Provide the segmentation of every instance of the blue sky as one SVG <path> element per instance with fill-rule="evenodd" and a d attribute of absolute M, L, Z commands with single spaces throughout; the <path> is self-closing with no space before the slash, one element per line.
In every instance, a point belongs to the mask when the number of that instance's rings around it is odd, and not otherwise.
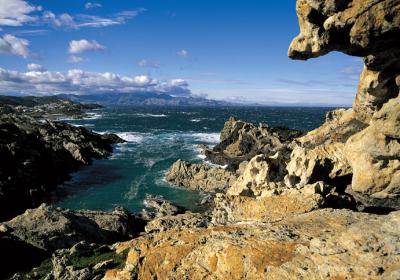
<path fill-rule="evenodd" d="M 295 10 L 295 0 L 268 1 L 254 0 L 194 0 L 188 1 L 180 0 L 80 1 L 49 1 L 0 0 L 0 93 L 29 94 L 66 93 L 120 92 L 153 91 L 179 95 L 203 95 L 213 99 L 234 100 L 274 104 L 350 105 L 355 95 L 358 77 L 362 67 L 361 59 L 333 53 L 321 58 L 305 61 L 292 61 L 287 58 L 287 49 L 292 39 L 299 32 Z"/>

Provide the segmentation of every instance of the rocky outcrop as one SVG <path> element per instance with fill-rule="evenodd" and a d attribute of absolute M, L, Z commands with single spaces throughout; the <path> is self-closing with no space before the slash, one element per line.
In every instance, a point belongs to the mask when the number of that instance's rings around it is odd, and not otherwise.
<path fill-rule="evenodd" d="M 129 249 L 124 268 L 106 271 L 105 279 L 264 279 L 398 279 L 400 275 L 398 265 L 400 258 L 398 252 L 400 212 L 394 212 L 387 216 L 381 216 L 342 210 L 325 209 L 291 217 L 275 223 L 264 225 L 257 223 L 238 224 L 224 227 L 219 226 L 203 229 L 179 230 L 175 229 L 145 236 L 120 244 L 116 248 L 117 253 Z"/>
<path fill-rule="evenodd" d="M 289 57 L 296 59 L 306 59 L 323 55 L 331 51 L 340 51 L 351 55 L 363 57 L 365 66 L 361 75 L 356 99 L 351 109 L 333 114 L 324 125 L 299 139 L 288 165 L 288 174 L 286 183 L 293 186 L 300 186 L 327 177 L 326 181 L 343 190 L 351 182 L 351 187 L 347 189 L 361 205 L 361 207 L 382 207 L 390 209 L 400 209 L 399 190 L 400 175 L 399 171 L 400 147 L 398 128 L 400 124 L 399 120 L 400 52 L 400 2 L 393 0 L 363 0 L 331 1 L 297 0 L 297 13 L 299 17 L 300 33 L 293 41 L 289 49 Z"/>
<path fill-rule="evenodd" d="M 166 180 L 177 186 L 184 187 L 194 191 L 211 192 L 224 192 L 228 187 L 237 177 L 236 173 L 232 172 L 220 167 L 214 167 L 207 164 L 195 164 L 180 160 L 177 160 L 170 168 L 165 175 Z"/>
<path fill-rule="evenodd" d="M 111 244 L 118 241 L 129 240 L 144 231 L 145 222 L 139 217 L 131 214 L 123 208 L 116 208 L 113 212 L 91 211 L 73 211 L 65 209 L 56 208 L 42 204 L 39 208 L 31 209 L 9 221 L 0 224 L 0 243 L 2 248 L 7 250 L 7 259 L 3 254 L 2 267 L 0 274 L 1 279 L 15 271 L 25 271 L 39 265 L 36 270 L 45 270 L 46 274 L 52 273 L 59 276 L 49 279 L 75 279 L 72 274 L 77 273 L 76 269 L 89 269 L 86 262 L 80 263 L 75 263 L 72 267 L 68 268 L 70 262 L 74 262 L 71 256 L 65 257 L 65 252 L 71 251 L 71 255 L 77 251 L 81 251 L 86 248 L 85 257 L 92 256 L 95 262 L 99 260 L 99 255 L 106 252 L 98 252 L 96 248 L 102 245 Z M 53 271 L 47 262 L 53 253 Z M 109 259 L 115 255 L 112 251 L 108 248 Z M 15 279 L 27 279 L 26 277 L 17 275 Z M 28 279 L 43 279 L 41 275 L 37 276 Z M 94 279 L 89 277 L 84 279 Z"/>
<path fill-rule="evenodd" d="M 47 121 L 43 123 L 24 115 L 12 114 L 2 114 L 0 120 L 0 221 L 14 216 L 29 208 L 38 206 L 41 202 L 46 201 L 46 196 L 56 185 L 67 179 L 70 173 L 83 166 L 90 164 L 92 160 L 106 157 L 112 153 L 112 144 L 124 141 L 115 135 L 100 135 L 79 127 L 75 127 L 64 123 Z"/>
<path fill-rule="evenodd" d="M 142 217 L 146 220 L 151 220 L 155 218 L 158 218 L 167 216 L 171 216 L 184 213 L 187 209 L 184 208 L 173 204 L 169 201 L 160 196 L 147 195 L 144 201 L 145 209 L 143 209 L 142 213 Z"/>
<path fill-rule="evenodd" d="M 258 126 L 231 118 L 225 123 L 221 132 L 220 143 L 211 150 L 205 148 L 204 153 L 207 159 L 213 163 L 221 165 L 227 165 L 227 169 L 234 171 L 238 169 L 241 162 L 250 160 L 254 156 L 259 154 L 272 155 L 279 151 L 286 154 L 290 154 L 290 150 L 287 145 L 294 139 L 302 134 L 300 131 L 277 127 L 273 129 L 265 124 L 261 124 Z"/>
<path fill-rule="evenodd" d="M 23 214 L 16 217 L 9 221 L 1 223 L 7 229 L 3 233 L 17 238 L 33 246 L 44 250 L 50 252 L 60 249 L 69 248 L 78 242 L 83 241 L 105 244 L 109 244 L 118 241 L 134 237 L 134 235 L 143 230 L 143 223 L 134 216 L 122 208 L 117 208 L 112 212 L 90 211 L 74 211 L 57 208 L 43 204 L 39 207 L 34 209 L 29 209 Z"/>
<path fill-rule="evenodd" d="M 249 161 L 243 168 L 244 169 L 238 179 L 233 182 L 227 192 L 228 195 L 238 195 L 254 197 L 263 197 L 271 193 L 277 194 L 281 188 L 285 188 L 283 180 L 287 172 L 285 168 L 286 162 L 278 151 L 276 154 L 272 156 L 260 155 L 256 156 Z"/>
<path fill-rule="evenodd" d="M 243 222 L 260 222 L 264 223 L 276 221 L 291 216 L 312 211 L 324 207 L 333 205 L 338 206 L 347 206 L 346 199 L 336 192 L 334 188 L 321 182 L 310 185 L 307 185 L 299 189 L 293 188 L 282 188 L 273 189 L 273 186 L 267 186 L 260 196 L 254 196 L 254 192 L 249 195 L 243 192 L 239 195 L 230 195 L 228 190 L 227 195 L 221 194 L 217 194 L 214 202 L 215 204 L 212 215 L 212 222 L 215 224 L 229 224 Z"/>
<path fill-rule="evenodd" d="M 180 230 L 192 228 L 196 228 L 207 227 L 209 220 L 207 216 L 203 214 L 199 213 L 186 212 L 182 214 L 164 216 L 162 217 L 158 217 L 148 222 L 145 227 L 145 232 L 150 233 L 164 231 L 172 229 L 180 229 Z"/>

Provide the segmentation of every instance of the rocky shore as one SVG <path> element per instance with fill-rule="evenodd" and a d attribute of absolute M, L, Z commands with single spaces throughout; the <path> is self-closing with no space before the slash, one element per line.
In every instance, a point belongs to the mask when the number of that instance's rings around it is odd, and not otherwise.
<path fill-rule="evenodd" d="M 107 157 L 112 153 L 112 144 L 123 142 L 118 136 L 109 134 L 100 135 L 89 131 L 81 127 L 76 127 L 60 122 L 51 121 L 42 116 L 33 118 L 28 114 L 17 112 L 23 107 L 12 107 L 5 105 L 10 109 L 6 110 L 3 104 L 3 110 L 0 115 L 0 221 L 11 218 L 29 208 L 39 206 L 41 202 L 47 201 L 49 192 L 54 189 L 56 185 L 68 179 L 70 174 L 83 166 L 90 164 L 92 160 Z"/>
<path fill-rule="evenodd" d="M 336 51 L 364 58 L 365 67 L 361 76 L 356 99 L 351 109 L 340 109 L 328 114 L 322 126 L 304 135 L 300 132 L 281 128 L 271 128 L 266 125 L 257 126 L 233 119 L 227 121 L 221 133 L 221 141 L 214 149 L 203 148 L 208 160 L 226 168 L 177 161 L 166 174 L 166 179 L 178 186 L 213 194 L 212 210 L 204 214 L 192 213 L 171 204 L 159 198 L 149 197 L 146 204 L 154 210 L 134 216 L 121 209 L 108 213 L 54 209 L 44 206 L 39 207 L 0 225 L 1 240 L 5 239 L 9 247 L 53 255 L 29 273 L 13 275 L 13 279 L 179 279 L 400 279 L 400 89 L 400 2 L 395 0 L 297 0 L 300 34 L 293 41 L 289 49 L 289 57 L 296 59 L 308 59 Z M 64 234 L 70 238 L 59 242 Z"/>

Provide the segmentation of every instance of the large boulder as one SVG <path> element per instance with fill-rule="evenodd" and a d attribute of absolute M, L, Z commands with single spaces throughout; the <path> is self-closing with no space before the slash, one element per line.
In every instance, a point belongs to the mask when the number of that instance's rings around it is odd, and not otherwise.
<path fill-rule="evenodd" d="M 110 244 L 117 241 L 126 240 L 135 236 L 138 232 L 143 231 L 143 224 L 127 211 L 122 208 L 116 208 L 113 212 L 91 211 L 87 210 L 83 211 L 73 211 L 49 206 L 42 204 L 39 208 L 25 210 L 25 213 L 18 216 L 9 221 L 2 224 L 6 229 L 7 234 L 40 249 L 50 252 L 60 249 L 68 248 L 81 241 L 93 242 L 103 244 Z"/>

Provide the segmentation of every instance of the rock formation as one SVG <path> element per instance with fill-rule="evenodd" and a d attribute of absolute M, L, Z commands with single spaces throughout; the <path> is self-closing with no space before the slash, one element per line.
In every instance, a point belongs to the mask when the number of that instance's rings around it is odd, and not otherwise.
<path fill-rule="evenodd" d="M 25 270 L 31 265 L 39 265 L 41 261 L 55 252 L 59 255 L 72 247 L 72 251 L 78 249 L 80 243 L 89 244 L 111 244 L 118 241 L 127 240 L 136 236 L 140 232 L 144 231 L 145 222 L 141 219 L 131 214 L 123 208 L 116 208 L 113 212 L 91 211 L 74 211 L 56 208 L 42 204 L 39 208 L 26 210 L 24 214 L 20 215 L 9 221 L 0 224 L 0 245 L 9 252 L 7 258 L 3 258 L 2 270 L 0 272 L 0 278 L 5 277 L 9 272 Z M 88 246 L 93 249 L 87 249 L 89 255 L 97 255 L 95 248 Z M 72 279 L 68 278 L 56 277 L 53 279 Z M 61 261 L 57 257 L 52 260 Z M 26 258 L 21 255 L 26 254 Z M 58 266 L 62 265 L 58 262 Z"/>
<path fill-rule="evenodd" d="M 363 57 L 365 66 L 360 78 L 357 95 L 352 108 L 339 114 L 320 128 L 299 139 L 299 145 L 295 149 L 288 167 L 289 176 L 287 181 L 293 185 L 312 183 L 316 175 L 328 175 L 330 179 L 342 179 L 348 175 L 352 176 L 350 192 L 365 207 L 381 207 L 400 209 L 399 197 L 400 167 L 399 116 L 400 56 L 400 2 L 395 0 L 359 0 L 333 1 L 297 0 L 297 13 L 299 17 L 300 33 L 293 41 L 289 49 L 289 56 L 294 59 L 307 59 L 320 56 L 332 51 L 340 51 L 351 55 Z M 339 180 L 338 187 L 345 187 L 347 180 Z M 329 131 L 329 138 L 325 137 Z"/>
<path fill-rule="evenodd" d="M 277 128 L 268 127 L 265 123 L 258 126 L 231 118 L 225 123 L 221 132 L 220 143 L 211 150 L 205 148 L 204 153 L 207 159 L 213 163 L 221 165 L 227 165 L 227 169 L 234 171 L 238 169 L 241 162 L 249 160 L 256 155 L 260 154 L 273 155 L 279 151 L 283 154 L 290 155 L 290 148 L 288 151 L 288 144 L 294 139 L 302 134 L 300 131 L 277 127 Z"/>
<path fill-rule="evenodd" d="M 235 173 L 224 169 L 220 167 L 213 167 L 207 164 L 192 164 L 181 160 L 177 160 L 170 168 L 165 175 L 166 180 L 172 183 L 177 186 L 184 187 L 195 191 L 212 192 L 220 192 L 225 191 L 228 187 L 237 177 Z"/>

